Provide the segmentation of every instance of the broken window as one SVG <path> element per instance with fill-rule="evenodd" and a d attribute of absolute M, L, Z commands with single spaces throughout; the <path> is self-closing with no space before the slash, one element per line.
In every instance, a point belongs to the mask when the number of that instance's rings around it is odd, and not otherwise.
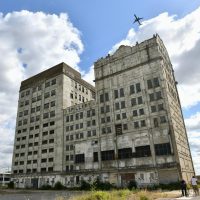
<path fill-rule="evenodd" d="M 157 144 L 153 145 L 155 146 L 155 154 L 158 155 L 170 155 L 171 153 L 170 143 L 164 143 L 162 144 Z"/>
<path fill-rule="evenodd" d="M 85 162 L 85 158 L 84 154 L 78 154 L 76 155 L 75 156 L 75 163 L 84 163 Z"/>
<path fill-rule="evenodd" d="M 137 158 L 142 157 L 147 157 L 151 156 L 151 153 L 150 146 L 148 145 L 144 146 L 135 147 L 136 152 L 136 156 Z"/>
<path fill-rule="evenodd" d="M 114 150 L 111 150 L 107 151 L 102 151 L 101 154 L 101 160 L 103 161 L 114 160 L 115 159 Z"/>
<path fill-rule="evenodd" d="M 125 148 L 123 149 L 118 149 L 118 159 L 122 159 L 131 158 L 132 156 L 132 148 Z"/>

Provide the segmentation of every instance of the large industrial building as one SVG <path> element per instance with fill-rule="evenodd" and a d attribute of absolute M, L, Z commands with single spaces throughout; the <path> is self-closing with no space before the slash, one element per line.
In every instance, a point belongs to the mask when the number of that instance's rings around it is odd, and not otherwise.
<path fill-rule="evenodd" d="M 120 187 L 126 186 L 132 180 L 136 181 L 138 186 L 155 185 L 153 184 L 176 182 L 183 178 L 188 181 L 194 173 L 194 169 L 183 117 L 172 66 L 166 49 L 158 34 L 153 37 L 134 46 L 122 46 L 113 54 L 100 59 L 94 63 L 95 83 L 94 87 L 82 79 L 80 73 L 63 63 L 57 65 L 22 82 L 20 87 L 15 139 L 12 168 L 12 172 L 16 187 L 32 187 L 37 188 L 43 185 L 54 185 L 58 180 L 67 187 L 79 186 L 82 180 L 92 183 L 97 178 L 104 182 L 109 182 Z"/>

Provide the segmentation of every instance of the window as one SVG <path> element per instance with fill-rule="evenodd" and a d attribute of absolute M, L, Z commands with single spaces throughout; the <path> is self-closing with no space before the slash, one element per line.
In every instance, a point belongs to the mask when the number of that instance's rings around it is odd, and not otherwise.
<path fill-rule="evenodd" d="M 101 110 L 101 114 L 105 113 L 104 112 L 104 107 L 101 107 L 100 110 Z"/>
<path fill-rule="evenodd" d="M 36 116 L 36 121 L 39 121 L 40 120 L 40 116 L 38 116 L 40 115 Z"/>
<path fill-rule="evenodd" d="M 51 91 L 51 96 L 52 96 L 56 95 L 56 91 L 54 90 Z"/>
<path fill-rule="evenodd" d="M 137 121 L 135 122 L 134 123 L 134 128 L 139 128 L 139 122 Z"/>
<path fill-rule="evenodd" d="M 87 127 L 90 127 L 91 125 L 91 121 L 87 121 Z"/>
<path fill-rule="evenodd" d="M 159 81 L 159 79 L 157 77 L 153 79 L 154 88 L 155 87 L 159 87 L 160 86 Z"/>
<path fill-rule="evenodd" d="M 49 117 L 49 113 L 44 113 L 43 115 L 43 119 L 45 119 Z"/>
<path fill-rule="evenodd" d="M 166 123 L 166 117 L 164 116 L 160 116 L 160 123 Z"/>
<path fill-rule="evenodd" d="M 69 116 L 66 116 L 66 122 L 69 122 Z"/>
<path fill-rule="evenodd" d="M 87 113 L 87 117 L 90 117 L 90 110 L 88 110 Z"/>
<path fill-rule="evenodd" d="M 101 154 L 101 160 L 103 161 L 114 160 L 115 159 L 114 150 L 111 150 L 107 151 L 102 151 Z"/>
<path fill-rule="evenodd" d="M 75 116 L 76 120 L 79 120 L 79 115 L 78 112 Z"/>
<path fill-rule="evenodd" d="M 132 148 L 125 148 L 123 149 L 118 149 L 118 159 L 122 159 L 131 158 L 132 156 Z"/>
<path fill-rule="evenodd" d="M 70 93 L 70 98 L 73 99 L 73 93 Z"/>
<path fill-rule="evenodd" d="M 154 101 L 155 100 L 154 97 L 154 93 L 150 93 L 152 94 L 149 94 L 149 97 L 150 101 Z"/>
<path fill-rule="evenodd" d="M 50 82 L 46 82 L 45 84 L 45 88 L 49 87 L 50 86 Z"/>
<path fill-rule="evenodd" d="M 155 146 L 155 154 L 159 156 L 160 155 L 170 155 L 171 154 L 171 150 L 170 143 L 164 143 L 162 144 L 157 144 L 153 145 Z"/>
<path fill-rule="evenodd" d="M 112 131 L 111 132 L 111 127 L 107 127 L 107 133 L 111 133 Z"/>
<path fill-rule="evenodd" d="M 154 105 L 152 106 L 151 107 L 151 111 L 152 113 L 156 112 L 156 106 Z"/>
<path fill-rule="evenodd" d="M 92 135 L 95 136 L 96 136 L 96 130 L 92 130 Z"/>
<path fill-rule="evenodd" d="M 122 125 L 120 124 L 119 124 L 115 125 L 116 136 L 117 135 L 122 135 Z"/>
<path fill-rule="evenodd" d="M 137 93 L 141 92 L 141 90 L 140 83 L 136 83 L 136 91 Z"/>
<path fill-rule="evenodd" d="M 75 163 L 84 163 L 85 162 L 85 158 L 84 154 L 78 154 L 76 155 L 75 156 Z"/>
<path fill-rule="evenodd" d="M 51 107 L 54 107 L 55 105 L 55 101 L 52 101 L 51 103 Z"/>
<path fill-rule="evenodd" d="M 116 114 L 116 120 L 120 120 L 121 119 L 121 115 L 120 114 Z"/>
<path fill-rule="evenodd" d="M 105 123 L 105 118 L 101 118 L 101 123 Z"/>
<path fill-rule="evenodd" d="M 50 95 L 49 91 L 48 93 L 47 91 L 44 95 L 44 98 L 48 98 Z M 32 101 L 33 101 L 33 100 L 32 99 Z"/>
<path fill-rule="evenodd" d="M 70 121 L 73 121 L 73 115 L 70 115 Z"/>
<path fill-rule="evenodd" d="M 103 103 L 104 101 L 104 95 L 102 93 L 100 96 L 100 103 Z"/>
<path fill-rule="evenodd" d="M 124 109 L 125 107 L 125 101 L 122 101 L 121 104 L 121 109 Z"/>
<path fill-rule="evenodd" d="M 135 93 L 135 89 L 134 85 L 131 85 L 130 88 L 130 95 Z"/>
<path fill-rule="evenodd" d="M 42 160 L 41 158 L 41 163 L 44 163 L 48 161 L 46 160 L 48 159 L 44 158 Z"/>
<path fill-rule="evenodd" d="M 136 116 L 138 116 L 137 110 L 133 110 L 133 114 L 134 118 Z"/>
<path fill-rule="evenodd" d="M 118 90 L 114 90 L 114 95 L 115 99 L 118 98 Z"/>
<path fill-rule="evenodd" d="M 80 119 L 83 119 L 83 112 L 80 112 Z"/>
<path fill-rule="evenodd" d="M 135 106 L 137 104 L 136 99 L 137 98 L 132 98 L 131 101 L 131 106 Z"/>
<path fill-rule="evenodd" d="M 37 95 L 37 101 L 40 101 L 42 97 L 41 96 L 40 94 L 38 97 Z"/>
<path fill-rule="evenodd" d="M 118 110 L 120 109 L 119 102 L 116 102 L 115 105 L 115 109 Z"/>
<path fill-rule="evenodd" d="M 52 157 L 48 159 L 49 162 L 53 162 L 54 159 Z"/>
<path fill-rule="evenodd" d="M 93 152 L 93 162 L 98 162 L 98 152 Z"/>
<path fill-rule="evenodd" d="M 106 134 L 106 130 L 104 126 L 102 129 L 102 134 Z"/>
<path fill-rule="evenodd" d="M 158 111 L 160 111 L 164 110 L 164 108 L 163 104 L 158 104 Z"/>
<path fill-rule="evenodd" d="M 54 148 L 50 148 L 49 150 L 49 154 L 50 153 L 54 152 Z"/>
<path fill-rule="evenodd" d="M 138 102 L 138 104 L 142 104 L 143 103 L 142 96 L 141 96 L 137 98 Z"/>
<path fill-rule="evenodd" d="M 55 111 L 51 111 L 50 113 L 50 117 L 54 117 L 55 115 Z"/>
<path fill-rule="evenodd" d="M 92 116 L 95 116 L 95 109 L 92 109 Z"/>
<path fill-rule="evenodd" d="M 122 119 L 126 119 L 127 118 L 126 113 L 122 113 Z"/>
<path fill-rule="evenodd" d="M 107 122 L 110 122 L 111 120 L 110 116 L 107 116 L 106 119 Z"/>
<path fill-rule="evenodd" d="M 158 119 L 156 118 L 153 119 L 154 127 L 158 127 L 159 125 L 158 123 Z"/>
<path fill-rule="evenodd" d="M 42 154 L 47 153 L 47 149 L 43 149 L 42 152 Z"/>
<path fill-rule="evenodd" d="M 144 146 L 135 147 L 136 152 L 136 156 L 137 158 L 142 157 L 147 157 L 151 156 L 151 153 L 150 146 L 148 145 Z"/>
<path fill-rule="evenodd" d="M 34 113 L 35 112 L 35 108 L 31 108 L 31 113 Z"/>
<path fill-rule="evenodd" d="M 124 89 L 122 88 L 120 88 L 120 97 L 124 97 Z"/>
<path fill-rule="evenodd" d="M 36 108 L 36 112 L 40 111 L 40 106 L 37 106 Z"/>
<path fill-rule="evenodd" d="M 83 128 L 83 123 L 80 123 L 80 129 Z"/>
<path fill-rule="evenodd" d="M 91 131 L 87 131 L 87 137 L 91 137 Z"/>
<path fill-rule="evenodd" d="M 44 104 L 44 109 L 48 109 L 49 107 L 49 103 L 45 103 L 47 104 Z"/>
<path fill-rule="evenodd" d="M 144 115 L 144 109 L 142 107 L 140 110 L 139 108 L 139 113 L 140 115 Z"/>
<path fill-rule="evenodd" d="M 106 105 L 106 113 L 110 112 L 110 108 L 109 105 Z"/>
<path fill-rule="evenodd" d="M 54 143 L 54 139 L 50 139 L 49 142 L 50 143 Z"/>
<path fill-rule="evenodd" d="M 123 130 L 128 130 L 128 125 L 127 124 L 123 124 Z"/>
<path fill-rule="evenodd" d="M 157 100 L 162 99 L 161 91 L 157 91 L 159 92 L 156 92 L 156 98 Z"/>
<path fill-rule="evenodd" d="M 146 124 L 145 120 L 141 120 L 140 124 L 141 122 L 141 127 L 145 127 L 146 125 Z"/>
<path fill-rule="evenodd" d="M 107 93 L 105 93 L 105 101 L 109 101 L 109 94 Z"/>
<path fill-rule="evenodd" d="M 151 80 L 147 80 L 147 84 L 148 88 L 149 89 L 153 88 L 153 85 Z"/>
<path fill-rule="evenodd" d="M 51 81 L 51 85 L 55 85 L 56 83 L 56 79 L 54 79 Z"/>

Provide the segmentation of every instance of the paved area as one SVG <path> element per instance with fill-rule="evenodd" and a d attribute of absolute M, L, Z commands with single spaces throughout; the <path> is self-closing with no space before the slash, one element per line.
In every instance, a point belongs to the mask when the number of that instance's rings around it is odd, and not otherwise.
<path fill-rule="evenodd" d="M 0 191 L 0 200 L 62 200 L 62 199 L 58 197 L 64 197 L 65 199 L 66 200 L 70 199 L 70 197 L 77 195 L 82 193 L 83 192 L 73 191 L 31 191 L 27 190 L 25 191 L 19 190 L 15 191 L 17 190 L 13 191 Z"/>

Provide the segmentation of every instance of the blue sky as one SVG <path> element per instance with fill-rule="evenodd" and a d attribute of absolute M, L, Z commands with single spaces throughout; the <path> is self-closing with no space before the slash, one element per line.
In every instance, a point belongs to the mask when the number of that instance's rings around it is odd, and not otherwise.
<path fill-rule="evenodd" d="M 145 19 L 148 19 L 154 17 L 163 12 L 167 12 L 170 14 L 176 14 L 178 18 L 183 16 L 190 12 L 200 5 L 200 1 L 176 0 L 161 1 L 159 0 L 141 0 L 138 2 L 131 0 L 83 0 L 85 1 L 77 0 L 17 0 L 2 0 L 0 3 L 1 12 L 6 13 L 14 11 L 27 10 L 35 12 L 40 11 L 53 14 L 54 13 L 58 14 L 62 12 L 67 12 L 72 23 L 76 27 L 82 32 L 82 38 L 85 48 L 85 49 L 81 56 L 81 61 L 79 65 L 82 69 L 87 69 L 94 61 L 107 53 L 113 45 L 124 38 L 130 28 L 133 27 L 137 28 L 137 26 L 132 24 L 134 12 Z"/>
<path fill-rule="evenodd" d="M 170 0 L 166 1 L 154 0 L 142 0 L 138 1 L 128 0 L 40 0 L 0 0 L 0 39 L 0 57 L 1 63 L 0 68 L 1 72 L 0 77 L 0 137 L 0 168 L 10 166 L 11 162 L 18 94 L 19 87 L 22 80 L 58 63 L 64 61 L 81 72 L 85 80 L 92 82 L 94 78 L 92 66 L 97 59 L 104 56 L 110 52 L 115 51 L 121 44 L 134 45 L 136 41 L 141 41 L 151 37 L 154 33 L 158 33 L 163 40 L 168 50 L 175 72 L 176 78 L 179 83 L 178 88 L 183 109 L 196 170 L 199 175 L 200 173 L 200 84 L 199 80 L 200 74 L 200 62 L 199 58 L 200 46 L 200 28 L 199 24 L 200 14 L 200 0 Z M 137 24 L 133 24 L 134 18 L 134 14 L 144 18 L 142 26 L 138 27 Z M 59 13 L 65 13 L 63 16 Z"/>

